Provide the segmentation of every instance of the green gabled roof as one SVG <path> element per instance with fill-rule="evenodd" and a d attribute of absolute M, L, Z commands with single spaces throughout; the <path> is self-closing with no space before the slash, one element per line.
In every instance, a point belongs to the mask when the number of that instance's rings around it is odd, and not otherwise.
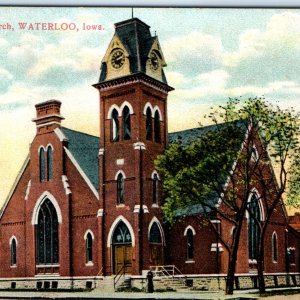
<path fill-rule="evenodd" d="M 240 120 L 230 123 L 224 123 L 202 127 L 185 130 L 177 132 L 169 133 L 168 138 L 170 144 L 174 143 L 180 144 L 185 147 L 190 145 L 197 141 L 200 138 L 212 132 L 220 130 L 224 128 L 229 124 L 232 125 L 232 129 L 242 129 L 242 135 L 237 136 L 237 140 L 234 144 L 234 149 L 238 155 L 241 146 L 244 141 L 248 125 L 248 122 L 244 120 Z M 213 211 L 209 208 L 218 204 L 219 200 L 219 196 L 216 191 L 212 190 L 204 201 L 208 204 L 204 207 L 202 203 L 191 205 L 183 209 L 176 210 L 175 216 L 180 217 L 189 216 L 205 212 L 209 213 Z M 224 186 L 229 177 L 220 177 L 217 183 L 221 186 Z M 228 162 L 227 168 L 230 170 L 234 164 L 234 160 Z"/>
<path fill-rule="evenodd" d="M 93 185 L 98 191 L 99 188 L 99 177 L 98 158 L 98 154 L 100 146 L 100 139 L 99 137 L 80 132 L 63 127 L 60 128 L 68 140 L 68 148 L 74 157 L 81 168 L 87 176 Z"/>
<path fill-rule="evenodd" d="M 169 132 L 168 137 L 169 143 L 178 143 L 184 146 L 187 146 L 194 142 L 199 138 L 203 136 L 212 131 L 216 131 L 225 127 L 226 123 L 219 123 L 221 124 L 216 124 L 202 127 L 194 128 L 176 132 L 170 133 Z M 246 134 L 247 122 L 243 120 L 239 120 L 232 123 L 230 124 L 232 124 L 238 128 L 244 128 Z M 243 143 L 243 140 L 239 141 Z"/>

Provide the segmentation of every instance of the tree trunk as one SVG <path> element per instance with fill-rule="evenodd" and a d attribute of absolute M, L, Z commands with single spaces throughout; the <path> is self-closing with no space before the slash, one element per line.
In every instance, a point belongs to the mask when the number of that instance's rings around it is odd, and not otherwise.
<path fill-rule="evenodd" d="M 227 275 L 226 287 L 225 294 L 229 295 L 233 295 L 234 285 L 235 272 L 236 266 L 237 256 L 240 238 L 240 235 L 243 222 L 243 219 L 238 221 L 237 227 L 234 233 L 233 240 L 232 248 L 230 253 L 229 254 L 229 259 Z"/>
<path fill-rule="evenodd" d="M 259 243 L 258 248 L 259 250 L 257 262 L 258 275 L 259 293 L 261 294 L 265 293 L 265 289 L 266 289 L 265 285 L 264 270 L 264 259 L 265 253 L 264 255 L 265 243 L 264 245 L 266 230 L 267 226 L 265 225 L 269 223 L 267 221 L 262 227 L 259 239 Z"/>
<path fill-rule="evenodd" d="M 234 286 L 235 268 L 236 266 L 236 259 L 237 259 L 236 255 L 232 255 L 234 254 L 232 253 L 229 258 L 228 269 L 227 275 L 226 288 L 225 294 L 230 295 L 232 295 L 233 294 Z"/>
<path fill-rule="evenodd" d="M 264 246 L 260 245 L 259 246 L 259 256 L 257 262 L 258 275 L 259 293 L 261 294 L 265 293 L 265 287 L 264 270 Z M 259 242 L 260 244 L 263 243 L 263 240 L 260 240 Z"/>

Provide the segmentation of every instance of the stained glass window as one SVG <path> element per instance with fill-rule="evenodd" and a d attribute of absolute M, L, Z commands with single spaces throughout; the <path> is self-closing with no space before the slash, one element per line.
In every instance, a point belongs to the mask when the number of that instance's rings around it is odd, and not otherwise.
<path fill-rule="evenodd" d="M 128 228 L 123 221 L 120 221 L 114 231 L 113 237 L 112 242 L 113 240 L 113 244 L 128 244 L 132 242 L 131 235 L 128 229 Z"/>
<path fill-rule="evenodd" d="M 150 243 L 154 243 L 161 244 L 162 242 L 161 233 L 158 225 L 155 221 L 152 226 L 151 225 L 149 240 Z"/>
<path fill-rule="evenodd" d="M 54 206 L 50 200 L 46 199 L 42 204 L 39 211 L 38 219 L 38 223 L 36 227 L 36 238 L 37 260 L 37 264 L 53 264 L 58 263 L 59 255 L 58 230 L 58 219 L 56 211 Z"/>
<path fill-rule="evenodd" d="M 249 255 L 249 259 L 257 259 L 258 255 L 259 229 L 260 231 L 258 222 L 262 219 L 261 218 L 260 209 L 258 199 L 256 194 L 253 194 L 249 203 L 248 204 L 248 210 L 249 214 L 248 223 L 248 241 Z"/>

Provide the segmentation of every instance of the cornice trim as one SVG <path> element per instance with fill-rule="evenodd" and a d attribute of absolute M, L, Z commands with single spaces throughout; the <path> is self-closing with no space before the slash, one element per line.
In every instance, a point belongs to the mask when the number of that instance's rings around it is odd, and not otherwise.
<path fill-rule="evenodd" d="M 157 89 L 166 93 L 170 91 L 174 90 L 174 88 L 149 76 L 143 73 L 136 73 L 126 76 L 120 77 L 110 80 L 94 84 L 93 87 L 94 87 L 100 90 L 107 90 L 118 85 L 125 85 L 140 82 L 142 82 L 149 86 L 151 86 Z"/>

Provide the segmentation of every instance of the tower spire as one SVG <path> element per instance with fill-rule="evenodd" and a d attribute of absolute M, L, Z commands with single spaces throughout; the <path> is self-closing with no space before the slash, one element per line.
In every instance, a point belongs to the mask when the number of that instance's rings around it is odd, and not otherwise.
<path fill-rule="evenodd" d="M 132 20 L 134 18 L 133 7 L 132 8 Z"/>

